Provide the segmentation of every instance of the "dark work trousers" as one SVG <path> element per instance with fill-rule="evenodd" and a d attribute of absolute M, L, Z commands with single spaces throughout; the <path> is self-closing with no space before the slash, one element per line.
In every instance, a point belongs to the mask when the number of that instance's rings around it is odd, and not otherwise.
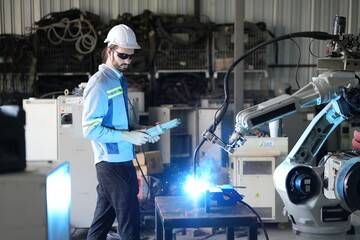
<path fill-rule="evenodd" d="M 137 196 L 139 190 L 135 167 L 133 165 L 132 160 L 124 163 L 112 163 L 104 161 L 96 164 L 96 168 L 98 183 L 97 189 L 98 197 L 93 221 L 89 230 L 87 240 L 106 240 L 108 232 L 109 232 L 116 218 L 118 225 L 118 233 L 122 240 L 127 240 L 129 239 L 140 240 L 140 215 L 139 204 Z"/>

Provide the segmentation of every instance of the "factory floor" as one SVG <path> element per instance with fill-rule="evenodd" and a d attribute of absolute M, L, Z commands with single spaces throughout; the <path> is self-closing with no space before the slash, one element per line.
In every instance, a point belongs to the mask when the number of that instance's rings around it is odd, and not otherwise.
<path fill-rule="evenodd" d="M 226 239 L 225 230 L 221 229 L 215 231 L 207 228 L 203 229 L 186 229 L 184 232 L 184 229 L 174 229 L 173 239 L 180 240 L 203 240 L 207 239 L 212 240 L 222 240 Z M 268 236 L 270 240 L 289 240 L 293 239 L 300 240 L 305 239 L 297 237 L 293 232 L 290 224 L 283 224 L 266 223 L 265 225 Z M 71 240 L 86 240 L 87 229 L 72 229 L 72 235 Z M 155 231 L 148 228 L 141 231 L 141 240 L 155 240 Z M 239 228 L 235 230 L 235 239 L 243 240 L 247 239 L 247 235 L 246 229 Z M 353 240 L 360 239 L 359 233 L 355 235 L 348 235 L 337 239 L 342 240 Z M 263 230 L 259 227 L 258 234 L 258 240 L 266 240 Z M 112 231 L 108 236 L 107 240 L 119 240 Z M 325 238 L 305 238 L 306 239 L 328 239 L 336 239 L 336 238 L 327 237 Z"/>
<path fill-rule="evenodd" d="M 356 233 L 336 238 L 331 235 L 325 237 L 301 238 L 294 233 L 290 222 L 283 223 L 265 222 L 266 231 L 270 240 L 356 240 L 360 239 L 360 212 L 358 216 L 353 214 L 351 218 L 352 228 L 352 232 Z M 225 229 L 202 228 L 200 229 L 189 228 L 187 229 L 173 229 L 173 240 L 203 240 L 207 239 L 212 240 L 222 240 L 226 239 L 226 234 Z M 143 204 L 141 209 L 144 210 L 142 213 L 141 223 L 141 240 L 156 240 L 155 229 L 155 218 L 153 210 L 154 209 L 153 202 L 148 202 L 148 204 Z M 71 240 L 86 240 L 87 233 L 88 229 L 72 229 L 72 235 Z M 235 239 L 243 240 L 247 240 L 247 229 L 240 227 L 235 229 Z M 267 240 L 263 230 L 259 223 L 258 230 L 258 240 Z M 109 232 L 107 240 L 120 240 L 120 239 L 115 232 Z M 146 211 L 144 209 L 150 210 L 152 211 Z M 115 227 L 113 230 L 116 231 Z"/>
<path fill-rule="evenodd" d="M 185 235 L 183 229 L 174 229 L 174 239 L 179 240 L 200 240 L 204 239 L 215 240 L 219 240 L 226 239 L 225 229 L 220 229 L 211 234 L 210 229 L 186 229 Z M 269 238 L 269 239 L 274 240 L 289 240 L 294 237 L 294 236 L 290 228 L 280 229 L 275 226 L 266 226 Z M 71 240 L 86 240 L 87 229 L 73 229 L 72 237 Z M 145 230 L 141 232 L 141 240 L 155 240 L 155 231 Z M 235 229 L 235 238 L 240 240 L 247 239 L 247 235 L 246 229 Z M 112 231 L 108 236 L 108 240 L 119 240 Z M 266 239 L 261 229 L 259 229 L 258 240 Z"/>

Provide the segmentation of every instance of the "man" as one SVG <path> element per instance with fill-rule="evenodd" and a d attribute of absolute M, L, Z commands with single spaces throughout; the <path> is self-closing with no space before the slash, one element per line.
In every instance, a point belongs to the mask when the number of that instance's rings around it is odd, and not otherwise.
<path fill-rule="evenodd" d="M 98 198 L 93 220 L 88 233 L 88 240 L 105 240 L 116 218 L 118 225 L 118 233 L 122 240 L 133 239 L 140 239 L 140 221 L 139 204 L 137 196 L 139 190 L 135 167 L 132 162 L 135 156 L 134 151 L 134 145 L 141 145 L 148 142 L 153 143 L 159 140 L 158 136 L 153 137 L 140 130 L 131 129 L 128 110 L 127 81 L 122 72 L 128 68 L 135 50 L 140 48 L 136 41 L 135 33 L 127 26 L 120 24 L 110 30 L 105 41 L 107 45 L 102 54 L 103 62 L 96 73 L 90 78 L 84 91 L 83 132 L 86 138 L 91 140 L 94 153 L 98 184 L 97 188 Z"/>

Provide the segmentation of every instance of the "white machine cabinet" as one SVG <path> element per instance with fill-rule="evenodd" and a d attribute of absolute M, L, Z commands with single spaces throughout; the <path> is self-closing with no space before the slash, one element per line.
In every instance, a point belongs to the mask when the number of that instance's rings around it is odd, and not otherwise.
<path fill-rule="evenodd" d="M 62 162 L 68 161 L 70 163 L 71 181 L 71 225 L 75 228 L 86 228 L 90 226 L 92 221 L 96 203 L 97 196 L 96 189 L 97 183 L 95 166 L 94 165 L 94 158 L 90 140 L 84 138 L 82 131 L 82 122 L 83 96 L 78 96 L 71 95 L 67 96 L 58 96 L 58 131 L 59 153 L 59 161 Z"/>
<path fill-rule="evenodd" d="M 288 138 L 262 138 L 248 137 L 244 146 L 237 148 L 233 155 L 229 155 L 230 171 L 230 184 L 235 187 L 240 186 L 246 188 L 236 188 L 238 192 L 244 196 L 243 200 L 255 209 L 264 222 L 275 222 L 280 223 L 287 222 L 288 218 L 283 213 L 284 204 L 282 202 L 274 187 L 273 180 L 273 173 L 275 169 L 286 157 L 288 153 Z"/>
<path fill-rule="evenodd" d="M 57 161 L 58 156 L 57 127 L 57 99 L 23 99 L 23 107 L 26 113 L 25 137 L 26 147 L 26 161 Z"/>

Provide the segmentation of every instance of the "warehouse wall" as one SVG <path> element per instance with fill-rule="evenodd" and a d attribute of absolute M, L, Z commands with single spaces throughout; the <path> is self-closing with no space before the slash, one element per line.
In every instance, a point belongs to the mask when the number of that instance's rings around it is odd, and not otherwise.
<path fill-rule="evenodd" d="M 0 0 L 0 34 L 8 33 L 19 34 L 28 34 L 34 21 L 38 21 L 42 17 L 51 12 L 63 11 L 72 8 L 78 8 L 82 11 L 89 11 L 99 15 L 104 22 L 108 23 L 110 19 L 114 19 L 120 14 L 127 12 L 137 15 L 147 9 L 155 13 L 186 14 L 194 14 L 194 0 L 101 0 Z M 335 15 L 341 15 L 347 18 L 347 33 L 357 33 L 360 26 L 360 18 L 358 14 L 360 10 L 359 0 L 245 0 L 245 20 L 252 22 L 265 22 L 268 28 L 277 36 L 293 32 L 306 31 L 320 31 L 331 32 Z M 232 23 L 234 18 L 233 0 L 200 0 L 200 13 L 202 18 L 218 23 Z M 268 50 L 269 78 L 271 89 L 279 82 L 289 82 L 296 90 L 295 77 L 295 67 L 274 66 L 274 47 L 269 45 Z M 278 65 L 297 64 L 299 53 L 295 44 L 291 41 L 284 41 L 279 43 L 279 52 Z M 316 64 L 316 59 L 309 52 L 310 39 L 296 39 L 301 49 L 301 56 L 300 65 Z M 305 85 L 317 72 L 315 67 L 300 67 L 299 72 L 299 80 L 300 86 Z M 315 55 L 322 56 L 324 52 L 325 42 L 313 41 L 310 46 Z"/>

